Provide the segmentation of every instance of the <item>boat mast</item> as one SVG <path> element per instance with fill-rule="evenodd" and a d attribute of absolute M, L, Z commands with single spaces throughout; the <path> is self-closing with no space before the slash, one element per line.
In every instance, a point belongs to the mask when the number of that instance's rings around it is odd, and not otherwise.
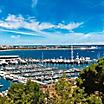
<path fill-rule="evenodd" d="M 42 65 L 43 63 L 43 61 L 44 55 L 42 51 L 42 59 L 41 57 L 42 61 Z"/>
<path fill-rule="evenodd" d="M 43 51 L 42 54 L 42 61 L 44 57 Z"/>
<path fill-rule="evenodd" d="M 72 62 L 74 58 L 73 51 L 73 46 L 71 46 L 71 60 Z"/>

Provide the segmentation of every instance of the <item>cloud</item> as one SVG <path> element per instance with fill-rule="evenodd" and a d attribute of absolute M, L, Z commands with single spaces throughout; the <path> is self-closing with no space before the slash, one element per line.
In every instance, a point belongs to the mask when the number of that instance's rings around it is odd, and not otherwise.
<path fill-rule="evenodd" d="M 11 38 L 15 39 L 19 39 L 20 37 L 20 35 L 12 35 Z"/>
<path fill-rule="evenodd" d="M 16 29 L 21 28 L 22 23 L 24 20 L 24 19 L 21 15 L 17 17 L 14 15 L 10 15 L 4 20 L 0 20 L 0 27 L 6 28 L 9 29 Z"/>
<path fill-rule="evenodd" d="M 32 0 L 32 8 L 36 7 L 38 2 L 38 0 Z"/>
<path fill-rule="evenodd" d="M 18 34 L 20 35 L 12 35 L 11 38 L 16 39 L 20 39 L 20 36 L 23 35 L 28 35 L 44 37 L 45 38 L 40 38 L 34 41 L 28 42 L 32 44 L 32 43 L 37 44 L 37 43 L 44 44 L 44 45 L 47 44 L 59 44 L 57 45 L 62 44 L 64 45 L 69 44 L 74 44 L 76 45 L 81 44 L 85 45 L 83 44 L 104 44 L 104 34 L 103 36 L 104 32 L 103 31 L 99 33 L 86 33 L 88 34 L 82 33 L 76 33 L 75 34 L 74 29 L 78 28 L 85 23 L 81 22 L 71 22 L 67 24 L 66 24 L 63 22 L 56 25 L 57 24 L 53 24 L 48 22 L 43 22 L 41 23 L 34 18 L 32 18 L 30 17 L 25 19 L 22 15 L 17 15 L 19 16 L 13 15 L 8 15 L 4 20 L 0 20 L 0 27 L 1 27 L 0 31 L 5 32 Z M 59 29 L 65 29 L 70 31 L 74 31 L 70 33 L 63 33 L 57 29 Z M 50 28 L 56 29 L 58 30 L 57 31 L 51 32 L 46 32 L 42 30 L 46 29 L 52 29 Z M 25 30 L 29 30 L 31 32 L 28 32 Z M 23 31 L 21 30 L 23 29 L 26 31 Z"/>
<path fill-rule="evenodd" d="M 0 31 L 5 32 L 13 33 L 18 34 L 25 35 L 38 36 L 42 37 L 42 36 L 34 32 L 26 32 L 13 30 L 1 29 L 0 30 Z"/>
<path fill-rule="evenodd" d="M 57 25 L 47 22 L 43 22 L 41 23 L 35 19 L 29 18 L 30 19 L 25 19 L 23 16 L 19 15 L 20 16 L 12 15 L 8 15 L 8 17 L 4 20 L 0 20 L 0 27 L 2 27 L 8 29 L 13 29 L 11 30 L 16 29 L 21 29 L 22 28 L 32 30 L 30 31 L 40 32 L 45 29 L 56 28 L 57 29 L 61 29 L 72 30 L 79 27 L 79 26 L 83 24 L 82 22 L 80 23 L 75 22 L 77 23 L 73 22 L 72 22 L 68 24 L 64 24 L 60 23 Z"/>
<path fill-rule="evenodd" d="M 99 44 L 104 44 L 104 34 L 103 36 L 104 32 L 98 33 L 100 32 L 96 33 L 87 33 L 89 34 L 81 33 L 71 33 L 65 34 L 57 33 L 53 33 L 55 35 L 51 35 L 53 34 L 51 33 L 48 34 L 47 38 L 42 40 L 41 43 L 39 40 L 40 43 L 46 45 L 46 44 L 50 44 L 61 45 L 59 44 L 64 45 L 72 44 L 75 45 L 87 45 L 96 44 L 101 45 Z"/>
<path fill-rule="evenodd" d="M 65 24 L 67 25 L 59 23 L 56 27 L 61 29 L 72 30 L 79 27 L 79 26 L 83 24 L 83 22 L 79 23 L 71 22 L 73 23 Z"/>

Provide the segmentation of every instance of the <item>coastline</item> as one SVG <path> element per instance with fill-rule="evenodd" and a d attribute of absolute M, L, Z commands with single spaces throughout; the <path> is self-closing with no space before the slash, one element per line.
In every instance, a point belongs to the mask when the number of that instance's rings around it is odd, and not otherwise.
<path fill-rule="evenodd" d="M 24 48 L 26 49 L 21 48 L 15 49 L 16 48 L 12 49 L 0 49 L 0 51 L 9 51 L 22 50 L 71 50 L 71 48 L 52 48 L 48 49 L 44 48 L 40 49 L 36 48 L 38 49 L 30 48 Z M 85 49 L 79 48 L 73 48 L 73 50 L 83 50 L 81 51 L 86 50 L 90 50 L 91 48 L 83 48 Z M 97 49 L 96 47 L 95 49 Z M 94 49 L 92 49 L 92 50 L 93 50 Z"/>
<path fill-rule="evenodd" d="M 70 48 L 66 48 L 54 49 L 56 48 L 52 49 L 33 49 L 29 48 L 27 49 L 8 49 L 0 50 L 1 51 L 9 51 L 22 50 L 72 50 Z"/>
<path fill-rule="evenodd" d="M 0 51 L 5 51 L 18 50 L 71 50 L 73 47 L 73 50 L 85 50 L 96 49 L 100 47 L 101 46 L 95 45 L 89 45 L 91 46 L 87 45 L 82 45 L 84 46 L 78 45 L 72 45 L 68 46 L 70 45 L 60 46 L 62 45 L 56 46 L 58 45 L 52 46 L 28 46 L 30 45 L 25 46 L 27 45 L 21 46 L 22 45 L 18 46 L 4 46 L 6 45 L 0 47 Z"/>

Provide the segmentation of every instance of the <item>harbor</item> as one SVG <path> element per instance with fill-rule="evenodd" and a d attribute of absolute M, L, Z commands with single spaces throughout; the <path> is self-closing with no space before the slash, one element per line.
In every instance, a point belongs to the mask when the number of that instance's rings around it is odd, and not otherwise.
<path fill-rule="evenodd" d="M 8 89 L 12 82 L 13 83 L 26 83 L 26 81 L 30 79 L 32 81 L 37 83 L 41 85 L 45 85 L 56 82 L 58 79 L 62 77 L 65 72 L 67 78 L 70 80 L 72 79 L 72 80 L 77 78 L 81 70 L 85 67 L 86 67 L 91 64 L 96 62 L 98 58 L 98 53 L 96 53 L 96 57 L 88 56 L 90 55 L 86 52 L 91 52 L 89 53 L 94 54 L 97 50 L 98 49 L 93 49 L 94 52 L 91 51 L 93 50 L 74 50 L 72 46 L 71 49 L 72 50 L 62 50 L 64 51 L 59 50 L 57 50 L 61 52 L 59 56 L 55 58 L 54 56 L 57 55 L 58 55 L 56 49 L 55 51 L 44 50 L 38 50 L 38 54 L 40 52 L 40 58 L 35 58 L 34 55 L 37 56 L 35 52 L 37 52 L 37 50 L 26 50 L 10 51 L 9 52 L 5 51 L 1 51 L 0 56 L 0 76 L 2 80 L 7 81 L 6 83 L 8 83 L 8 87 L 5 87 L 6 85 L 2 83 L 0 83 L 1 86 L 0 87 L 1 91 L 0 92 L 4 92 Z M 34 52 L 33 56 L 33 57 L 29 58 L 31 57 L 22 57 L 26 55 L 27 56 L 30 55 L 25 53 L 29 51 L 30 54 L 31 55 L 32 53 L 30 52 Z M 48 57 L 46 57 L 46 55 L 47 51 L 48 51 L 48 55 Z M 53 52 L 52 53 L 53 57 L 52 58 L 51 54 L 49 55 L 49 53 Z M 69 57 L 64 57 L 64 55 L 66 55 Z M 21 58 L 21 52 L 23 52 Z M 86 55 L 84 55 L 80 52 L 82 52 Z M 6 89 L 3 89 L 4 88 Z"/>
<path fill-rule="evenodd" d="M 73 59 L 73 56 L 71 56 L 72 58 L 67 60 L 65 59 L 59 58 L 61 59 L 39 59 L 41 60 L 33 59 L 23 59 L 21 58 L 17 55 L 4 55 L 0 56 L 0 76 L 5 79 L 8 80 L 12 81 L 13 82 L 17 82 L 26 83 L 29 79 L 42 85 L 46 85 L 50 83 L 52 83 L 56 81 L 57 81 L 57 79 L 61 78 L 64 73 L 65 73 L 67 78 L 77 78 L 78 75 L 81 70 L 77 68 L 73 67 L 72 67 L 68 69 L 59 69 L 56 67 L 48 67 L 44 65 L 49 64 L 68 64 L 75 65 L 75 64 L 77 65 L 82 64 L 86 65 L 93 62 L 95 60 L 90 60 L 90 58 L 79 58 L 77 55 L 76 59 Z M 71 55 L 73 55 L 72 52 Z"/>
<path fill-rule="evenodd" d="M 13 56 L 2 56 L 1 67 L 0 76 L 4 78 L 5 79 L 10 80 L 14 82 L 21 82 L 25 83 L 28 79 L 40 81 L 39 83 L 41 82 L 45 84 L 51 83 L 51 82 L 60 78 L 61 76 L 62 78 L 63 73 L 66 73 L 66 76 L 70 78 L 71 77 L 77 77 L 79 72 L 80 72 L 80 70 L 75 68 L 68 69 L 68 70 L 66 69 L 60 70 L 55 67 L 47 67 L 42 64 L 41 65 L 41 60 L 38 64 L 38 62 L 31 59 L 31 61 L 29 60 L 19 58 L 21 57 Z M 0 57 L 1 59 L 1 55 Z"/>
<path fill-rule="evenodd" d="M 6 55 L 4 56 L 0 56 L 0 76 L 7 80 L 9 80 L 13 82 L 19 82 L 26 83 L 27 80 L 30 79 L 33 81 L 34 81 L 40 84 L 48 84 L 55 81 L 60 78 L 62 77 L 63 73 L 66 73 L 66 76 L 69 78 L 74 77 L 74 78 L 78 76 L 78 74 L 80 71 L 80 70 L 73 67 L 74 68 L 60 70 L 55 67 L 47 67 L 41 63 L 47 63 L 46 59 L 44 60 L 28 59 L 23 59 L 21 58 L 17 55 Z M 65 63 L 68 62 L 62 59 L 58 59 L 58 63 Z M 57 61 L 57 59 L 55 60 L 54 58 L 54 63 L 51 58 L 50 61 L 51 63 L 51 60 L 54 65 Z M 73 63 L 74 65 L 76 60 L 75 61 L 73 58 Z M 70 62 L 72 62 L 70 59 L 69 63 L 69 64 L 73 64 L 71 63 Z M 79 60 L 77 61 L 81 61 L 83 60 Z M 92 60 L 88 61 L 88 62 L 92 62 L 90 61 Z"/>

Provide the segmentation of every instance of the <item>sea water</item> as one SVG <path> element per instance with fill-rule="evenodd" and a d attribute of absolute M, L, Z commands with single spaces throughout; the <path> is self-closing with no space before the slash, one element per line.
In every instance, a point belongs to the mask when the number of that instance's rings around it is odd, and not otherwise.
<path fill-rule="evenodd" d="M 0 77 L 0 84 L 4 86 L 0 87 L 0 92 L 7 90 L 10 86 L 12 82 L 8 81 L 10 80 L 5 80 L 4 78 Z"/>
<path fill-rule="evenodd" d="M 69 59 L 71 58 L 71 50 L 61 49 L 63 50 L 18 50 L 4 51 L 0 51 L 0 55 L 18 55 L 23 58 L 28 58 L 43 59 L 41 58 L 45 59 L 58 58 L 62 57 L 60 58 L 66 59 L 64 58 Z M 99 58 L 104 56 L 104 46 L 100 46 L 100 47 L 97 48 L 99 49 L 93 49 L 89 50 L 91 49 L 86 50 L 82 50 L 78 49 L 74 50 L 74 57 L 75 59 L 78 54 L 79 56 L 80 57 L 91 57 L 89 58 L 94 59 Z"/>

